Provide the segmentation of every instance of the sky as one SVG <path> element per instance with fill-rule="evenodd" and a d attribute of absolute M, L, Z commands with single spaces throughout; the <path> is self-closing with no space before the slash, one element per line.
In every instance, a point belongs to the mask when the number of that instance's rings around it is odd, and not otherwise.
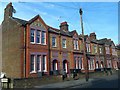
<path fill-rule="evenodd" d="M 13 6 L 16 11 L 13 16 L 16 17 L 26 20 L 30 20 L 31 19 L 35 16 L 39 14 L 47 25 L 54 27 L 59 29 L 60 23 L 65 21 L 68 22 L 69 27 L 69 31 L 75 30 L 79 33 L 77 34 L 81 34 L 81 29 L 80 18 L 79 9 L 82 8 L 83 12 L 83 16 L 84 34 L 91 34 L 89 33 L 95 32 L 97 36 L 97 39 L 108 38 L 108 39 L 110 38 L 115 42 L 113 43 L 118 44 L 118 2 L 13 2 Z M 9 2 L 0 2 L 0 24 L 3 20 L 4 16 L 4 9 Z"/>

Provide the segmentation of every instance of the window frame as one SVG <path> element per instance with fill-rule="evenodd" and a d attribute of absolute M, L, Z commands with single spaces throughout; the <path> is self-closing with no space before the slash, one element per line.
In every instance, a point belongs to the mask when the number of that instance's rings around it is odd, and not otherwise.
<path fill-rule="evenodd" d="M 57 42 L 56 37 L 53 37 L 52 37 L 52 43 L 52 47 L 57 47 Z M 54 43 L 53 40 L 53 38 L 54 38 Z M 55 44 L 54 46 L 53 43 Z"/>
<path fill-rule="evenodd" d="M 44 55 L 42 56 L 42 60 L 43 62 L 42 63 L 43 67 L 42 68 L 43 72 L 47 72 L 47 59 L 46 55 Z M 44 59 L 43 58 L 44 56 L 46 58 Z M 43 59 L 44 60 L 46 61 L 44 63 Z M 44 66 L 45 66 L 45 67 L 44 68 Z"/>
<path fill-rule="evenodd" d="M 66 40 L 64 37 L 62 40 L 62 48 L 66 48 Z M 64 40 L 65 42 L 63 42 Z"/>
<path fill-rule="evenodd" d="M 36 41 L 35 36 L 36 30 L 32 28 L 30 30 L 30 42 L 31 44 L 35 44 Z M 31 34 L 33 30 L 34 32 L 34 37 L 33 35 L 34 41 L 32 42 L 31 40 L 33 39 L 31 38 L 32 36 Z"/>
<path fill-rule="evenodd" d="M 31 54 L 30 57 L 30 73 L 36 73 L 36 56 L 33 54 Z M 31 56 L 34 56 L 33 60 L 34 58 L 33 63 L 31 59 L 32 57 Z M 33 64 L 33 70 L 31 70 L 32 66 L 32 62 Z"/>

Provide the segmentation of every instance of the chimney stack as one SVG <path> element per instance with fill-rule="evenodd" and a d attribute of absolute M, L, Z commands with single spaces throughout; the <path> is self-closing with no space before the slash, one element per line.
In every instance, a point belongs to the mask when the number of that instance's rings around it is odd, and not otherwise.
<path fill-rule="evenodd" d="M 91 32 L 89 36 L 91 40 L 95 40 L 96 39 L 96 35 L 94 31 L 92 34 Z"/>
<path fill-rule="evenodd" d="M 64 23 L 63 21 L 60 25 L 60 30 L 67 31 L 68 31 L 68 25 L 66 21 Z"/>
<path fill-rule="evenodd" d="M 10 2 L 6 7 L 4 10 L 4 20 L 8 18 L 13 16 L 13 9 L 12 2 Z"/>

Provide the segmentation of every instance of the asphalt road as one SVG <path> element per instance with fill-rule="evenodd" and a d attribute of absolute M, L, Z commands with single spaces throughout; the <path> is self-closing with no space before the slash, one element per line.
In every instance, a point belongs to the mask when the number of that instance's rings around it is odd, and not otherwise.
<path fill-rule="evenodd" d="M 70 89 L 69 90 L 73 88 L 119 88 L 120 87 L 119 82 L 118 75 L 114 75 L 107 77 L 103 77 L 99 78 L 101 77 L 97 78 L 94 78 L 94 80 L 87 84 L 79 85 L 71 87 L 70 87 L 66 90 Z"/>

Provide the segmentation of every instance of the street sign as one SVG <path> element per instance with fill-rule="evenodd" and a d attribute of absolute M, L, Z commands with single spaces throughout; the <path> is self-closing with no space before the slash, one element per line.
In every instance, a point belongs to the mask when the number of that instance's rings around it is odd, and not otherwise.
<path fill-rule="evenodd" d="M 8 82 L 8 78 L 2 78 L 1 81 L 3 83 L 7 83 Z"/>

